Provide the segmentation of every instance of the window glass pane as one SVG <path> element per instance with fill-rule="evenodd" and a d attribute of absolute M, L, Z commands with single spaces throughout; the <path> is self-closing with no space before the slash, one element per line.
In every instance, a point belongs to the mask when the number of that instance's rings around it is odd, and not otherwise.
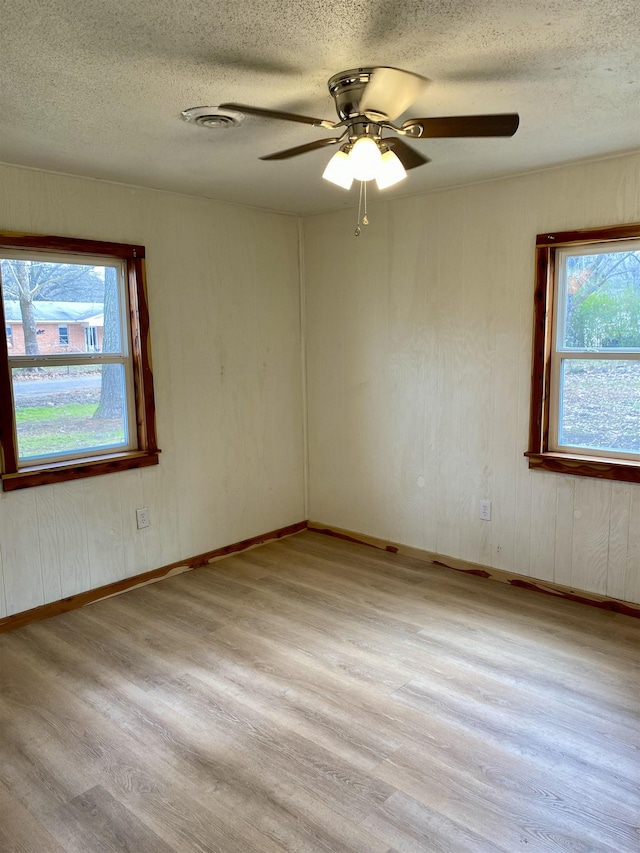
<path fill-rule="evenodd" d="M 640 348 L 640 251 L 635 251 L 567 255 L 564 286 L 564 333 L 562 347 L 584 349 L 595 348 Z"/>
<path fill-rule="evenodd" d="M 3 299 L 6 323 L 11 323 L 13 334 L 12 356 L 53 355 L 61 352 L 68 353 L 102 352 L 116 354 L 122 351 L 118 277 L 118 267 L 5 258 L 0 260 Z M 67 329 L 67 343 L 59 331 L 62 327 Z"/>
<path fill-rule="evenodd" d="M 19 461 L 24 464 L 39 458 L 65 454 L 81 453 L 108 448 L 125 448 L 129 441 L 126 414 L 126 397 L 124 379 L 124 368 L 121 364 L 40 368 L 12 368 Z"/>
<path fill-rule="evenodd" d="M 561 399 L 559 425 L 559 445 L 625 452 L 640 453 L 640 360 L 610 360 L 564 359 L 561 370 Z"/>

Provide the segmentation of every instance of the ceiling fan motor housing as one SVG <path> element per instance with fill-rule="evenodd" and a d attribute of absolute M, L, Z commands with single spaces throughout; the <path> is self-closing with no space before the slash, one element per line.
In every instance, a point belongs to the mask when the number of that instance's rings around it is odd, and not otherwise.
<path fill-rule="evenodd" d="M 347 70 L 334 75 L 328 82 L 329 91 L 335 101 L 336 109 L 341 120 L 347 120 L 360 115 L 359 105 L 365 88 L 369 82 L 374 71 L 373 67 Z"/>

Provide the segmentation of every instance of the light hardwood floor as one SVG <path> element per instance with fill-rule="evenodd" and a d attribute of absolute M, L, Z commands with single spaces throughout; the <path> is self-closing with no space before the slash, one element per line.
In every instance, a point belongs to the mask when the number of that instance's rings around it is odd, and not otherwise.
<path fill-rule="evenodd" d="M 639 651 L 640 621 L 465 575 L 381 551 L 307 532 L 0 637 L 0 852 L 149 853 L 319 851 L 326 853 L 549 851 L 636 853 L 640 850 Z"/>

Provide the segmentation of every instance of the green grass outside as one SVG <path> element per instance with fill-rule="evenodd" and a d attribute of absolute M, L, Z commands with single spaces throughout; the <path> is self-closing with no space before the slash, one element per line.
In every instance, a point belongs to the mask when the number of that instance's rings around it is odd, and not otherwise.
<path fill-rule="evenodd" d="M 30 423 L 50 423 L 53 421 L 70 418 L 79 419 L 91 418 L 98 407 L 98 403 L 90 403 L 86 404 L 76 403 L 68 403 L 61 405 L 34 407 L 16 408 L 16 421 L 19 429 L 21 424 Z"/>
<path fill-rule="evenodd" d="M 93 416 L 99 403 L 67 403 L 62 405 L 16 408 L 16 423 L 18 438 L 19 458 L 23 460 L 39 456 L 70 452 L 94 447 L 115 446 L 124 443 L 125 438 L 122 424 L 119 419 L 94 420 Z"/>

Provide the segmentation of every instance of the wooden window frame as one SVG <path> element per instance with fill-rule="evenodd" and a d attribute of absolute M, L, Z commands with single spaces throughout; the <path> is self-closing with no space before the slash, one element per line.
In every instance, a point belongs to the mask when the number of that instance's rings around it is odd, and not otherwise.
<path fill-rule="evenodd" d="M 536 241 L 536 276 L 534 300 L 534 320 L 529 448 L 525 455 L 528 459 L 530 469 L 630 482 L 640 482 L 640 461 L 617 457 L 601 456 L 597 454 L 553 451 L 549 449 L 550 404 L 551 398 L 551 364 L 555 318 L 554 314 L 557 249 L 599 243 L 622 243 L 627 240 L 637 240 L 640 236 L 640 222 L 627 225 L 572 231 L 538 234 Z"/>
<path fill-rule="evenodd" d="M 77 479 L 158 464 L 159 451 L 156 437 L 154 396 L 145 272 L 145 250 L 143 246 L 51 236 L 6 232 L 0 232 L 0 250 L 13 249 L 115 258 L 125 262 L 130 332 L 130 347 L 134 384 L 137 447 L 133 450 L 47 463 L 18 468 L 18 460 L 9 354 L 5 335 L 0 342 L 0 436 L 3 490 L 7 491 Z M 6 326 L 3 300 L 0 298 L 0 321 Z"/>

